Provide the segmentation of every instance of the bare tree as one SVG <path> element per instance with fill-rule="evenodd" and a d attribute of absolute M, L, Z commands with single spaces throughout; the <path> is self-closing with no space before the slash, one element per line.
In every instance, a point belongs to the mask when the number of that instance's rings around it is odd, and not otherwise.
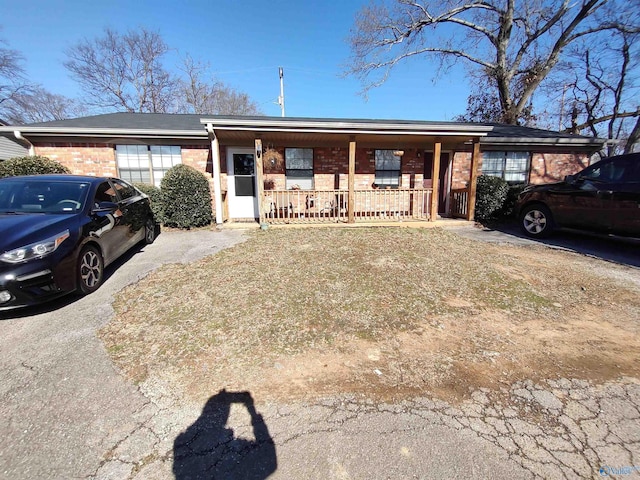
<path fill-rule="evenodd" d="M 143 29 L 122 34 L 107 29 L 102 37 L 92 40 L 84 40 L 67 52 L 69 59 L 65 65 L 86 92 L 88 105 L 106 110 L 123 110 L 131 112 L 225 114 L 248 115 L 261 114 L 258 108 L 248 95 L 237 91 L 209 75 L 209 66 L 196 61 L 187 55 L 182 68 L 182 75 L 172 73 L 162 62 L 170 49 L 158 33 Z"/>
<path fill-rule="evenodd" d="M 384 3 L 373 4 L 360 10 L 350 37 L 352 60 L 346 72 L 360 78 L 366 90 L 384 83 L 394 66 L 403 61 L 418 56 L 431 56 L 440 62 L 440 68 L 446 67 L 459 60 L 465 63 L 478 82 L 486 84 L 495 91 L 500 107 L 500 120 L 511 125 L 521 122 L 531 108 L 533 94 L 556 66 L 569 46 L 585 37 L 618 28 L 617 20 L 610 20 L 604 15 L 598 15 L 605 5 L 625 3 L 625 0 L 477 0 L 422 1 L 414 0 L 389 0 Z"/>
<path fill-rule="evenodd" d="M 620 29 L 611 33 L 605 42 L 593 42 L 576 50 L 563 68 L 568 74 L 559 79 L 567 90 L 568 96 L 567 100 L 572 106 L 567 114 L 570 118 L 561 118 L 560 122 L 570 120 L 572 125 L 565 130 L 572 133 L 581 133 L 586 132 L 592 135 L 618 141 L 609 143 L 604 154 L 608 156 L 618 153 L 628 153 L 632 151 L 640 133 L 640 64 L 635 60 L 640 57 L 639 34 Z"/>
<path fill-rule="evenodd" d="M 183 65 L 184 78 L 180 81 L 178 98 L 179 110 L 186 113 L 226 115 L 263 115 L 258 106 L 247 94 L 238 91 L 209 75 L 210 65 L 195 61 L 187 54 Z"/>
<path fill-rule="evenodd" d="M 65 65 L 87 94 L 86 101 L 88 105 L 107 110 L 125 110 L 131 112 L 141 112 L 164 113 L 172 110 L 177 80 L 165 69 L 162 62 L 169 49 L 159 33 L 142 28 L 137 31 L 131 31 L 121 34 L 106 28 L 104 35 L 93 40 L 84 40 L 67 51 L 68 60 Z"/>
<path fill-rule="evenodd" d="M 26 93 L 30 87 L 25 77 L 25 72 L 22 64 L 23 58 L 18 51 L 9 48 L 1 47 L 1 45 L 7 45 L 6 41 L 0 40 L 0 117 L 9 120 L 6 110 L 16 96 L 22 93 Z"/>
<path fill-rule="evenodd" d="M 87 112 L 77 101 L 61 95 L 52 93 L 39 86 L 30 88 L 28 91 L 16 93 L 13 97 L 3 108 L 3 118 L 8 121 L 15 124 L 20 124 L 42 122 L 66 119 L 81 116 Z"/>

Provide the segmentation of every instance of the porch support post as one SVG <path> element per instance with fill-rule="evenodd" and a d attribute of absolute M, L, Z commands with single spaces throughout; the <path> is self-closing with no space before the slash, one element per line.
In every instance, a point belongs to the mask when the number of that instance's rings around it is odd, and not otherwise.
<path fill-rule="evenodd" d="M 264 221 L 263 196 L 264 192 L 263 170 L 262 151 L 262 140 L 256 137 L 255 142 L 256 173 L 257 190 L 259 219 L 260 224 Z"/>
<path fill-rule="evenodd" d="M 480 160 L 480 147 L 479 138 L 475 138 L 473 141 L 473 147 L 472 151 L 470 175 L 468 199 L 467 212 L 467 220 L 474 220 L 476 197 L 476 188 L 478 173 L 478 167 Z"/>
<path fill-rule="evenodd" d="M 351 135 L 349 145 L 349 159 L 348 182 L 348 223 L 355 223 L 355 168 L 356 146 L 355 137 Z"/>
<path fill-rule="evenodd" d="M 439 187 L 440 164 L 441 150 L 441 143 L 438 138 L 434 145 L 433 159 L 431 176 L 432 180 L 432 192 L 430 210 L 429 221 L 434 222 L 436 221 L 438 213 Z"/>
<path fill-rule="evenodd" d="M 217 225 L 222 225 L 224 220 L 223 217 L 223 206 L 222 201 L 221 180 L 220 151 L 219 141 L 213 129 L 213 125 L 208 123 L 206 127 L 211 143 L 211 152 L 213 172 L 214 197 L 215 211 L 215 221 Z"/>

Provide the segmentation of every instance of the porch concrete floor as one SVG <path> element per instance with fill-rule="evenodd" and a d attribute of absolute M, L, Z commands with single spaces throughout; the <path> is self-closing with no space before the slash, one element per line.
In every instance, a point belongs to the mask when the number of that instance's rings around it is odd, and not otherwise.
<path fill-rule="evenodd" d="M 452 218 L 440 218 L 433 222 L 421 220 L 385 221 L 372 221 L 358 222 L 351 224 L 342 222 L 330 223 L 301 223 L 279 224 L 268 224 L 268 228 L 360 228 L 383 227 L 418 228 L 447 228 L 454 227 L 473 226 L 475 222 L 462 219 Z M 218 227 L 222 229 L 256 229 L 260 228 L 260 222 L 226 222 Z"/>

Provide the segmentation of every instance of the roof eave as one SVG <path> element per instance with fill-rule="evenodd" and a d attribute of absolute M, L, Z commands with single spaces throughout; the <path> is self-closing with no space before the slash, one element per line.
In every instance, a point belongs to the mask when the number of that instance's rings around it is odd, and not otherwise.
<path fill-rule="evenodd" d="M 449 124 L 437 124 L 423 125 L 411 123 L 334 121 L 304 120 L 279 120 L 245 119 L 241 121 L 237 119 L 203 118 L 199 121 L 204 125 L 211 125 L 214 130 L 228 130 L 266 132 L 327 133 L 343 134 L 416 135 L 457 136 L 486 136 L 494 127 L 482 125 L 463 125 L 457 126 Z"/>
<path fill-rule="evenodd" d="M 516 145 L 547 146 L 553 145 L 564 146 L 589 147 L 601 147 L 608 142 L 606 139 L 582 137 L 576 138 L 540 138 L 518 137 L 485 137 L 480 140 L 481 145 L 507 145 L 511 144 Z"/>
<path fill-rule="evenodd" d="M 102 128 L 85 128 L 63 127 L 41 127 L 19 126 L 13 126 L 11 127 L 0 127 L 0 131 L 5 131 L 12 132 L 18 129 L 22 134 L 41 136 L 51 135 L 60 136 L 71 136 L 76 137 L 80 136 L 97 137 L 145 137 L 178 138 L 206 138 L 208 133 L 204 130 L 177 130 L 155 129 L 124 129 Z"/>

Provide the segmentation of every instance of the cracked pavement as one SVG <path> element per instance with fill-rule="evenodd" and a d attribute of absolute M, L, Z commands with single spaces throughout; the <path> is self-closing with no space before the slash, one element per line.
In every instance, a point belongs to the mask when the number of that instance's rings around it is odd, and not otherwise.
<path fill-rule="evenodd" d="M 113 366 L 95 332 L 113 315 L 110 305 L 115 293 L 165 263 L 191 261 L 244 240 L 242 231 L 164 232 L 154 245 L 145 247 L 111 271 L 105 286 L 89 297 L 65 299 L 46 309 L 0 317 L 0 479 L 56 478 L 139 479 L 192 478 L 300 478 L 336 479 L 439 478 L 640 478 L 640 380 L 626 377 L 600 385 L 577 379 L 558 379 L 537 383 L 522 381 L 498 390 L 471 390 L 467 399 L 456 405 L 430 398 L 417 398 L 394 404 L 376 402 L 364 397 L 346 396 L 328 398 L 311 403 L 261 403 L 259 397 L 248 403 L 246 394 L 215 395 L 216 403 L 193 404 L 175 395 L 169 387 L 152 380 L 137 386 L 126 381 Z"/>
<path fill-rule="evenodd" d="M 181 457 L 196 455 L 200 463 L 191 478 L 267 478 L 246 473 L 246 467 L 256 467 L 255 452 L 273 442 L 277 458 L 277 470 L 268 478 L 279 479 L 297 478 L 376 479 L 399 478 L 542 478 L 548 479 L 620 477 L 603 471 L 638 465 L 640 458 L 640 382 L 630 377 L 595 386 L 583 380 L 560 379 L 537 385 L 527 380 L 496 392 L 483 389 L 472 392 L 469 399 L 456 406 L 439 400 L 423 398 L 388 404 L 350 397 L 325 399 L 316 403 L 266 404 L 258 407 L 271 436 L 242 451 L 227 447 L 231 437 L 214 433 L 221 427 L 232 428 L 236 438 L 255 440 L 250 418 L 240 405 L 223 426 L 207 421 L 199 429 L 200 435 L 191 434 L 200 445 L 187 443 L 175 452 Z M 199 407 L 182 405 L 178 399 L 162 396 L 151 400 L 158 409 L 150 409 L 148 418 L 124 440 L 129 446 L 118 445 L 96 472 L 95 479 L 122 478 L 158 479 L 171 477 L 174 454 L 174 440 L 186 427 L 184 422 L 197 423 Z M 221 456 L 235 454 L 234 461 L 219 469 Z M 136 444 L 137 459 L 131 456 L 131 447 Z M 634 478 L 639 472 L 633 471 L 626 477 Z"/>

